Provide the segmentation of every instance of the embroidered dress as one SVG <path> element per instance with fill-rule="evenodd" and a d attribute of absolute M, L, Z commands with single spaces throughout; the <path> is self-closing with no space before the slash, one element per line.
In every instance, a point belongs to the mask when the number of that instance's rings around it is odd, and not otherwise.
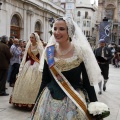
<path fill-rule="evenodd" d="M 35 103 L 36 98 L 40 87 L 41 81 L 41 73 L 42 72 L 38 71 L 39 63 L 34 61 L 29 55 L 28 53 L 27 56 L 25 64 L 23 68 L 18 75 L 18 77 L 15 83 L 14 89 L 13 90 L 12 95 L 10 99 L 10 103 L 12 103 L 17 106 L 22 107 L 27 107 L 32 108 Z M 35 55 L 33 56 L 35 56 L 39 59 L 40 56 L 38 50 L 36 49 L 30 51 Z"/>
<path fill-rule="evenodd" d="M 37 100 L 36 104 L 33 110 L 33 115 L 31 119 L 32 120 L 86 120 L 86 118 L 84 114 L 80 111 L 72 101 L 57 84 L 49 70 L 47 63 L 45 62 L 43 71 L 43 75 L 40 91 L 41 94 Z M 56 66 L 62 73 L 67 79 L 75 90 L 80 94 L 84 101 L 84 103 L 87 107 L 87 102 L 92 101 L 97 101 L 96 95 L 94 89 L 94 87 L 90 85 L 87 74 L 86 73 L 85 67 L 82 60 L 77 53 L 75 48 L 73 56 L 70 58 L 63 59 L 55 58 L 55 64 Z M 80 78 L 81 74 L 82 75 L 83 80 Z"/>

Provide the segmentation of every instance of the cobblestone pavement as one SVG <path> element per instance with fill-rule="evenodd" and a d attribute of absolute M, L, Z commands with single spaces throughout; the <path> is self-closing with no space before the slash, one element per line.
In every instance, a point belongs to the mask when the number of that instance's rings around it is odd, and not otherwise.
<path fill-rule="evenodd" d="M 110 65 L 110 71 L 109 80 L 107 84 L 107 89 L 102 95 L 98 95 L 98 85 L 95 86 L 97 96 L 99 101 L 106 103 L 110 108 L 111 114 L 110 116 L 103 120 L 120 120 L 120 68 L 115 68 L 114 66 Z M 0 120 L 30 120 L 30 115 L 31 111 L 22 110 L 14 107 L 10 104 L 9 105 L 9 100 L 10 96 L 4 96 L 6 97 L 0 96 Z M 12 88 L 8 86 L 8 83 L 7 86 L 7 92 L 11 94 L 12 90 Z"/>

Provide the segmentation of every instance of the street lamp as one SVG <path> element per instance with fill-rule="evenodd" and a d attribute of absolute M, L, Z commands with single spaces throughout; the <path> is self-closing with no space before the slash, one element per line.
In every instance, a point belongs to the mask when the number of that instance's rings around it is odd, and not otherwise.
<path fill-rule="evenodd" d="M 1 9 L 2 1 L 1 3 L 0 1 L 0 11 Z"/>
<path fill-rule="evenodd" d="M 53 17 L 49 18 L 49 20 L 51 29 L 53 26 L 53 24 L 55 21 Z M 52 30 L 51 30 L 49 32 L 52 36 Z"/>
<path fill-rule="evenodd" d="M 49 20 L 51 28 L 53 27 L 53 25 L 54 21 L 55 21 L 53 17 L 52 17 L 50 18 L 49 19 Z"/>

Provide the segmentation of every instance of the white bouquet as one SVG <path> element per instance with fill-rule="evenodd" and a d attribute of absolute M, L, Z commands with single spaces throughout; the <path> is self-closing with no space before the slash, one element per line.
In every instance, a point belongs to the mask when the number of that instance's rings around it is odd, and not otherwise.
<path fill-rule="evenodd" d="M 97 119 L 101 119 L 106 117 L 110 115 L 110 111 L 108 107 L 105 103 L 99 102 L 91 102 L 88 106 L 88 110 L 91 115 Z"/>

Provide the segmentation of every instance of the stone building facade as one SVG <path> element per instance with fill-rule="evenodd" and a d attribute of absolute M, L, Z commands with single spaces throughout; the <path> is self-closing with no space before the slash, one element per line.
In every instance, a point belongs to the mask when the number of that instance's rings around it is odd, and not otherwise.
<path fill-rule="evenodd" d="M 82 30 L 83 31 L 85 35 L 88 39 L 91 45 L 94 46 L 96 42 L 96 31 L 95 26 L 97 18 L 97 8 L 96 1 L 94 0 L 94 4 L 91 4 L 90 0 L 48 0 L 51 1 L 56 4 L 60 6 L 66 10 L 66 14 L 64 14 L 68 17 L 73 17 L 73 18 Z"/>
<path fill-rule="evenodd" d="M 77 0 L 76 3 L 75 7 L 76 6 L 75 20 L 80 27 L 87 38 L 92 47 L 94 47 L 94 46 L 96 42 L 94 41 L 96 41 L 95 26 L 97 18 L 97 8 L 96 3 L 92 4 L 91 4 L 90 0 L 83 0 L 85 1 L 81 0 Z"/>
<path fill-rule="evenodd" d="M 110 21 L 112 26 L 111 27 L 110 34 L 111 32 L 110 37 L 110 42 L 113 42 L 117 44 L 120 44 L 120 0 L 99 0 L 98 3 L 98 14 L 97 19 L 98 17 L 97 21 L 97 25 L 101 24 L 99 23 L 102 22 L 104 17 L 108 18 L 108 21 Z M 99 36 L 99 30 L 98 32 L 98 38 Z"/>
<path fill-rule="evenodd" d="M 51 28 L 49 18 L 56 18 L 62 16 L 64 16 L 65 12 L 65 10 L 49 1 L 41 0 L 1 0 L 0 3 L 1 10 L 0 11 L 0 36 L 5 35 L 9 36 L 14 36 L 17 38 L 22 39 L 27 41 L 29 38 L 30 33 L 35 32 L 37 32 L 44 41 L 45 42 L 47 42 L 50 36 L 49 32 Z"/>

